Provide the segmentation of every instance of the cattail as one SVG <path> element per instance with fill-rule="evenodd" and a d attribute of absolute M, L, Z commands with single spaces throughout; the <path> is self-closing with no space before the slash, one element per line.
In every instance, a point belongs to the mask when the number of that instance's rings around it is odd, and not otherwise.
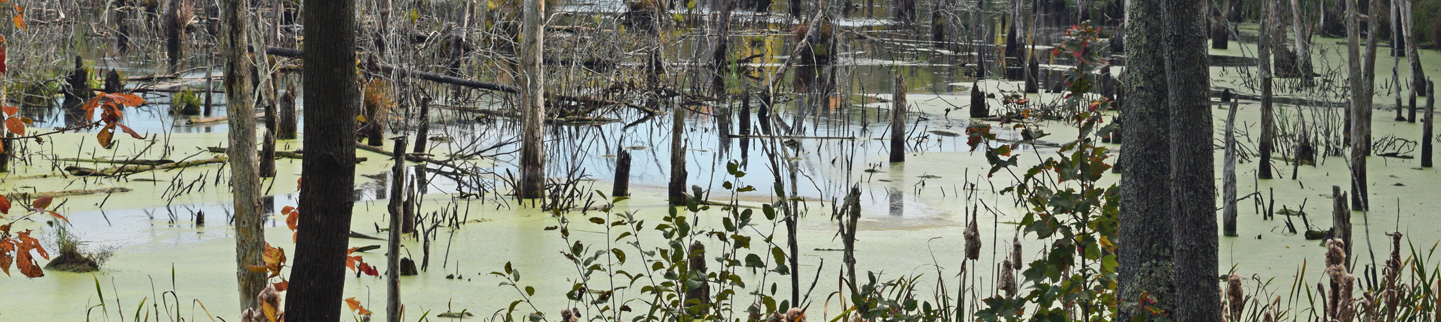
<path fill-rule="evenodd" d="M 1399 246 L 1402 236 L 1401 232 L 1394 232 L 1392 235 L 1393 248 L 1389 258 L 1386 263 L 1386 267 L 1383 272 L 1384 278 L 1384 284 L 1394 286 L 1400 272 L 1402 263 L 1399 253 Z"/>
<path fill-rule="evenodd" d="M 1230 313 L 1229 321 L 1240 321 L 1243 311 L 1245 307 L 1241 276 L 1232 273 L 1228 278 L 1227 297 Z"/>
<path fill-rule="evenodd" d="M 1355 315 L 1355 309 L 1353 295 L 1354 284 L 1356 279 L 1354 275 L 1346 274 L 1341 279 L 1341 283 L 1339 283 L 1339 302 L 1337 308 L 1337 320 L 1342 321 L 1352 321 Z"/>
<path fill-rule="evenodd" d="M 254 308 L 248 308 L 242 312 L 240 322 L 268 322 L 268 319 L 264 317 L 262 313 Z"/>
<path fill-rule="evenodd" d="M 1018 291 L 1014 274 L 1013 266 L 1010 260 L 1007 260 L 1002 262 L 1002 267 L 1000 279 L 1000 290 L 1004 291 L 1007 297 L 1014 297 Z"/>
<path fill-rule="evenodd" d="M 981 245 L 981 241 L 976 220 L 976 212 L 974 209 L 973 211 L 971 220 L 963 234 L 965 243 L 966 259 L 975 260 L 979 259 Z"/>
<path fill-rule="evenodd" d="M 1344 248 L 1344 242 L 1340 239 L 1329 239 L 1326 243 L 1327 250 L 1326 257 L 1326 265 L 1328 266 L 1339 265 L 1344 263 L 1346 259 Z"/>
<path fill-rule="evenodd" d="M 573 308 L 569 310 L 562 310 L 561 316 L 563 322 L 580 322 L 580 313 L 578 308 Z"/>
<path fill-rule="evenodd" d="M 1022 251 L 1022 247 L 1018 236 L 1014 238 L 1013 247 L 1011 255 L 1014 269 L 1020 271 L 1023 266 L 1023 262 L 1021 258 Z"/>
<path fill-rule="evenodd" d="M 805 314 L 803 310 L 799 308 L 793 307 L 788 310 L 784 317 L 784 322 L 805 322 Z"/>

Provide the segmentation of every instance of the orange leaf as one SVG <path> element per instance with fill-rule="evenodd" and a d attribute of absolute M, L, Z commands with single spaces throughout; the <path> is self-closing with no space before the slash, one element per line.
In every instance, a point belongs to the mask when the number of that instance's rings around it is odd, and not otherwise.
<path fill-rule="evenodd" d="M 281 213 L 284 214 L 288 215 L 296 209 L 294 206 L 286 206 L 282 208 Z"/>
<path fill-rule="evenodd" d="M 101 146 L 108 149 L 112 145 L 113 130 L 115 123 L 111 123 L 100 130 L 96 137 Z"/>
<path fill-rule="evenodd" d="M 13 133 L 20 136 L 24 136 L 25 130 L 25 124 L 21 119 L 12 117 L 5 120 L 5 124 L 8 130 Z"/>
<path fill-rule="evenodd" d="M 137 95 L 126 93 L 110 93 L 105 96 L 112 101 L 123 105 L 132 107 L 141 105 L 145 104 L 145 100 Z"/>
<path fill-rule="evenodd" d="M 48 207 L 51 203 L 53 201 L 53 197 L 49 196 L 44 196 L 34 200 L 32 203 L 32 207 L 38 209 L 44 209 Z"/>
<path fill-rule="evenodd" d="M 86 102 L 83 108 L 87 112 L 85 121 L 89 121 L 93 119 L 94 112 L 100 105 L 101 96 L 95 96 Z"/>
<path fill-rule="evenodd" d="M 360 302 L 353 297 L 345 299 L 345 303 L 348 305 L 349 309 L 353 311 L 361 310 L 365 309 L 361 306 Z"/>
<path fill-rule="evenodd" d="M 14 252 L 15 248 L 11 240 L 6 239 L 4 240 L 0 240 L 0 269 L 8 276 L 10 276 L 9 268 L 13 259 L 13 255 L 10 254 Z"/>
<path fill-rule="evenodd" d="M 252 273 L 265 273 L 268 271 L 268 267 L 264 266 L 258 266 L 250 265 L 252 266 L 247 266 L 247 270 Z"/>
<path fill-rule="evenodd" d="M 67 218 L 61 215 L 54 211 L 49 211 L 48 213 L 54 217 L 55 217 L 64 221 L 68 224 L 70 223 Z"/>
<path fill-rule="evenodd" d="M 23 12 L 23 8 L 17 5 L 16 7 L 16 13 L 13 19 L 15 27 L 23 30 L 21 31 L 29 31 L 20 12 Z"/>
<path fill-rule="evenodd" d="M 265 262 L 266 266 L 270 273 L 270 277 L 274 277 L 279 276 L 280 271 L 286 260 L 285 254 L 282 248 L 273 247 L 267 244 L 263 254 L 263 261 Z"/>
<path fill-rule="evenodd" d="M 28 117 L 20 117 L 21 121 L 28 125 L 33 125 L 34 121 L 34 120 Z"/>
<path fill-rule="evenodd" d="M 19 240 L 18 251 L 23 252 L 28 254 L 29 251 L 34 250 L 44 258 L 49 259 L 50 257 L 40 244 L 38 240 L 28 235 L 33 231 L 29 230 L 17 233 L 17 239 Z"/>
<path fill-rule="evenodd" d="M 346 267 L 354 271 L 356 268 L 356 263 L 360 261 L 362 257 L 358 256 L 347 256 Z"/>
<path fill-rule="evenodd" d="M 30 257 L 29 252 L 22 251 L 16 253 L 16 265 L 24 276 L 35 278 L 44 276 L 43 269 Z"/>
<path fill-rule="evenodd" d="M 363 273 L 367 275 L 374 276 L 379 276 L 378 271 L 375 267 L 368 264 L 361 262 L 359 270 Z"/>
<path fill-rule="evenodd" d="M 289 212 L 287 216 L 286 222 L 288 226 L 292 231 L 296 231 L 298 228 L 298 218 L 299 212 Z"/>
<path fill-rule="evenodd" d="M 267 302 L 261 302 L 262 312 L 269 322 L 278 322 L 278 309 Z"/>
<path fill-rule="evenodd" d="M 2 108 L 6 116 L 13 116 L 18 115 L 19 111 L 17 107 L 13 106 L 6 106 Z"/>
<path fill-rule="evenodd" d="M 11 203 L 4 195 L 0 195 L 0 214 L 8 214 L 8 212 L 11 207 Z"/>
<path fill-rule="evenodd" d="M 282 281 L 277 283 L 273 283 L 274 288 L 279 292 L 285 292 L 288 288 L 288 281 L 286 281 L 282 279 Z"/>

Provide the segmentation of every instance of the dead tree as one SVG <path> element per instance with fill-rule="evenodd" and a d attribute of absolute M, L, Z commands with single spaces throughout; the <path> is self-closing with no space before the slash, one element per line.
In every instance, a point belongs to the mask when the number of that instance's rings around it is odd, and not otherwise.
<path fill-rule="evenodd" d="M 1421 164 L 1423 168 L 1428 168 L 1433 166 L 1432 160 L 1434 155 L 1433 148 L 1433 130 L 1435 113 L 1434 108 L 1435 99 L 1434 95 L 1427 95 L 1426 112 L 1423 127 L 1423 133 L 1421 141 L 1422 147 Z M 1428 80 L 1426 83 L 1426 92 L 1431 93 L 1434 91 L 1434 83 Z"/>
<path fill-rule="evenodd" d="M 285 91 L 280 95 L 279 112 L 279 121 L 277 134 L 277 138 L 283 140 L 292 140 L 297 138 L 297 113 L 296 104 L 295 87 L 293 83 L 288 83 Z"/>
<path fill-rule="evenodd" d="M 1259 144 L 1259 169 L 1258 178 L 1263 179 L 1273 179 L 1271 160 L 1271 155 L 1274 148 L 1275 134 L 1275 126 L 1273 100 L 1272 57 L 1274 45 L 1279 45 L 1272 42 L 1272 33 L 1277 31 L 1268 25 L 1276 24 L 1275 1 L 1266 1 L 1264 5 L 1265 12 L 1258 42 L 1258 54 L 1261 94 L 1261 136 Z"/>
<path fill-rule="evenodd" d="M 893 163 L 905 161 L 905 115 L 907 107 L 906 96 L 906 87 L 903 76 L 898 74 L 894 76 L 893 85 L 894 94 L 892 98 L 891 132 L 889 161 Z"/>
<path fill-rule="evenodd" d="M 545 166 L 543 140 L 544 136 L 543 123 L 545 113 L 544 98 L 544 82 L 545 78 L 542 63 L 543 39 L 542 2 L 538 0 L 524 0 L 522 50 L 521 64 L 523 71 L 524 83 L 522 99 L 522 142 L 520 164 L 521 179 L 518 185 L 518 196 L 523 199 L 538 198 L 544 194 Z"/>
<path fill-rule="evenodd" d="M 256 297 L 267 286 L 265 274 L 249 271 L 250 266 L 265 266 L 262 257 L 265 247 L 260 198 L 260 187 L 255 137 L 256 125 L 254 116 L 250 62 L 247 57 L 248 51 L 246 4 L 241 0 L 226 0 L 221 2 L 223 26 L 219 47 L 220 52 L 224 53 L 225 75 L 224 83 L 228 97 L 226 107 L 229 114 L 229 146 L 227 150 L 232 177 L 234 217 L 236 234 L 236 253 L 237 277 L 239 285 L 240 305 L 241 309 L 258 307 Z M 172 0 L 166 23 L 173 23 L 178 0 Z M 172 71 L 176 57 L 172 55 Z"/>
<path fill-rule="evenodd" d="M 670 179 L 668 187 L 668 199 L 670 204 L 674 206 L 684 205 L 686 201 L 686 191 L 687 173 L 685 164 L 686 160 L 684 141 L 685 108 L 678 106 L 673 109 L 673 113 L 671 137 Z"/>
<path fill-rule="evenodd" d="M 406 141 L 404 135 L 395 139 L 392 156 L 395 161 L 392 172 L 390 195 L 387 208 L 389 213 L 389 235 L 387 241 L 387 274 L 386 281 L 387 289 L 386 322 L 400 322 L 400 297 L 399 278 L 401 273 L 400 260 L 400 241 L 402 237 L 402 206 L 405 201 L 404 189 L 406 185 L 405 174 L 405 153 Z"/>
<path fill-rule="evenodd" d="M 1225 126 L 1223 170 L 1223 217 L 1224 221 L 1223 228 L 1225 236 L 1232 237 L 1238 236 L 1236 229 L 1237 211 L 1235 162 L 1236 164 L 1236 140 L 1234 132 L 1236 115 L 1238 108 L 1238 101 L 1232 100 Z"/>
<path fill-rule="evenodd" d="M 163 21 L 163 27 L 166 39 L 166 44 L 169 73 L 176 73 L 183 57 L 183 41 L 185 24 L 188 19 L 188 14 L 182 12 L 182 0 L 168 0 Z"/>

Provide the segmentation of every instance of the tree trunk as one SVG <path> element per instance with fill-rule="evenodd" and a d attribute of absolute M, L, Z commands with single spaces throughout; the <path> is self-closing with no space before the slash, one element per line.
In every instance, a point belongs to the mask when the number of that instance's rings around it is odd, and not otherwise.
<path fill-rule="evenodd" d="M 545 169 L 543 120 L 545 115 L 544 98 L 544 72 L 542 64 L 543 39 L 542 2 L 538 0 L 524 0 L 522 59 L 521 63 L 525 79 L 522 102 L 522 125 L 523 129 L 520 165 L 521 180 L 519 187 L 518 196 L 523 199 L 538 198 L 544 194 Z"/>
<path fill-rule="evenodd" d="M 1118 292 L 1121 299 L 1134 302 L 1144 293 L 1157 301 L 1154 306 L 1168 312 L 1174 307 L 1173 262 L 1169 183 L 1170 177 L 1170 122 L 1166 101 L 1168 93 L 1166 79 L 1164 52 L 1157 50 L 1163 43 L 1164 18 L 1161 14 L 1159 1 L 1129 1 L 1124 43 L 1128 54 L 1125 76 L 1125 102 L 1120 117 L 1127 133 L 1122 136 L 1118 166 L 1121 170 L 1120 185 L 1119 244 L 1130 246 L 1118 247 Z M 1134 307 L 1124 305 L 1118 312 L 1117 321 L 1131 321 L 1134 316 L 1149 314 Z"/>
<path fill-rule="evenodd" d="M 1434 155 L 1433 146 L 1433 130 L 1435 113 L 1434 110 L 1435 97 L 1432 95 L 1427 97 L 1426 111 L 1423 127 L 1421 159 L 1421 164 L 1423 168 L 1428 168 L 1433 166 L 1432 160 Z M 1434 84 L 1428 80 L 1425 84 L 1428 92 L 1434 91 Z"/>
<path fill-rule="evenodd" d="M 1263 17 L 1262 27 L 1258 41 L 1258 53 L 1261 93 L 1261 134 L 1258 148 L 1259 152 L 1259 169 L 1258 178 L 1263 179 L 1273 179 L 1273 168 L 1271 164 L 1271 156 L 1274 148 L 1275 126 L 1273 100 L 1272 57 L 1274 45 L 1281 45 L 1270 41 L 1273 39 L 1271 33 L 1277 31 L 1268 25 L 1280 22 L 1274 19 L 1276 9 L 1275 2 L 1267 0 L 1263 5 L 1266 13 Z"/>
<path fill-rule="evenodd" d="M 180 0 L 170 0 L 167 4 L 165 11 L 165 15 L 162 22 L 165 33 L 169 73 L 176 73 L 183 57 L 183 47 L 184 27 L 183 23 L 180 19 Z M 245 21 L 243 17 L 236 21 Z"/>
<path fill-rule="evenodd" d="M 224 23 L 219 50 L 225 54 L 225 76 L 224 83 L 227 95 L 227 110 L 231 117 L 227 120 L 230 126 L 228 156 L 230 162 L 236 237 L 236 260 L 241 310 L 258 307 L 255 299 L 266 286 L 266 274 L 248 271 L 250 266 L 264 266 L 262 256 L 265 246 L 260 196 L 259 172 L 257 168 L 256 131 L 252 98 L 251 63 L 247 57 L 246 6 L 242 0 L 222 0 L 222 19 Z"/>
<path fill-rule="evenodd" d="M 295 98 L 296 100 L 294 83 L 289 83 L 286 90 L 280 97 L 280 108 L 279 115 L 280 121 L 278 127 L 277 139 L 292 140 L 297 138 L 297 112 Z"/>
<path fill-rule="evenodd" d="M 1239 108 L 1238 101 L 1232 101 L 1226 122 L 1223 167 L 1223 214 L 1224 224 L 1223 229 L 1225 237 L 1238 237 L 1236 223 L 1237 218 L 1235 165 L 1236 161 L 1236 140 L 1234 134 L 1236 112 Z"/>
<path fill-rule="evenodd" d="M 205 94 L 203 116 L 210 117 L 213 111 L 213 72 L 214 70 L 213 57 L 207 57 L 208 65 L 206 71 Z"/>
<path fill-rule="evenodd" d="M 1332 233 L 1335 238 L 1343 241 L 1347 260 L 1348 263 L 1354 261 L 1351 255 L 1353 247 L 1352 244 L 1350 219 L 1351 209 L 1346 208 L 1346 196 L 1339 186 L 1333 186 L 1333 224 Z"/>
<path fill-rule="evenodd" d="M 676 206 L 685 205 L 686 199 L 686 185 L 688 173 L 685 166 L 686 160 L 684 140 L 685 108 L 680 106 L 675 106 L 672 111 L 673 115 L 671 136 L 670 179 L 668 187 L 668 191 L 669 201 L 671 205 Z"/>
<path fill-rule="evenodd" d="M 621 146 L 617 154 L 613 188 L 611 197 L 616 197 L 629 196 L 628 188 L 629 182 L 632 157 L 628 151 Z"/>
<path fill-rule="evenodd" d="M 345 259 L 354 200 L 355 154 L 355 119 L 360 107 L 360 95 L 356 73 L 354 0 L 305 0 L 303 15 L 305 39 L 324 39 L 328 41 L 304 42 L 302 70 L 305 108 L 303 175 L 312 179 L 302 181 L 298 208 L 305 213 L 300 217 L 295 252 L 286 304 L 287 321 L 339 321 L 346 273 Z"/>
<path fill-rule="evenodd" d="M 414 148 L 414 153 L 419 154 L 424 154 L 428 143 L 429 120 L 430 101 L 430 97 L 423 97 L 420 101 L 420 108 L 418 120 L 418 126 L 416 134 L 416 144 Z"/>
<path fill-rule="evenodd" d="M 1313 27 L 1305 22 L 1301 7 L 1298 0 L 1290 0 L 1292 13 L 1292 27 L 1294 35 L 1294 41 L 1296 49 L 1296 64 L 1301 76 L 1303 86 L 1309 86 L 1313 85 L 1314 81 L 1312 73 L 1312 59 L 1310 53 L 1310 38 Z"/>
<path fill-rule="evenodd" d="M 905 119 L 907 106 L 906 97 L 906 85 L 902 76 L 898 74 L 894 76 L 893 85 L 894 94 L 892 98 L 892 103 L 890 150 L 889 162 L 905 162 Z"/>
<path fill-rule="evenodd" d="M 855 250 L 856 232 L 858 221 L 860 217 L 860 193 L 858 184 L 853 186 L 846 198 L 844 205 L 840 210 L 843 217 L 837 219 L 841 224 L 841 232 L 843 240 L 844 254 L 843 262 L 846 267 L 847 277 L 851 285 L 859 285 L 855 269 L 856 259 L 854 255 Z"/>
<path fill-rule="evenodd" d="M 1407 39 L 1405 46 L 1413 77 L 1411 87 L 1420 95 L 1430 97 L 1430 92 L 1426 85 L 1428 81 L 1420 61 L 1420 56 L 1417 49 L 1417 45 L 1418 40 L 1415 38 L 1412 5 L 1412 1 L 1400 1 L 1404 4 L 1400 6 L 1402 21 L 1402 31 Z M 1415 109 L 1413 104 L 1412 113 L 1414 114 Z M 1410 120 L 1415 121 L 1413 116 Z"/>
<path fill-rule="evenodd" d="M 265 104 L 265 130 L 262 132 L 263 138 L 258 170 L 261 177 L 268 178 L 272 178 L 276 176 L 275 156 L 276 152 L 275 147 L 275 142 L 277 137 L 276 132 L 278 125 L 278 120 L 275 104 Z"/>
<path fill-rule="evenodd" d="M 1208 56 L 1205 46 L 1203 15 L 1204 2 L 1185 0 L 1167 0 L 1162 4 L 1166 22 L 1165 45 L 1170 128 L 1171 158 L 1172 167 L 1169 185 L 1172 193 L 1171 210 L 1173 221 L 1174 282 L 1177 296 L 1174 316 L 1181 321 L 1221 321 L 1219 291 L 1216 279 L 1218 269 L 1218 248 L 1213 159 L 1211 115 L 1209 100 Z"/>
<path fill-rule="evenodd" d="M 1369 197 L 1367 183 L 1367 162 L 1366 157 L 1370 155 L 1371 141 L 1370 127 L 1372 104 L 1372 96 L 1374 92 L 1374 69 L 1377 37 L 1369 37 L 1364 62 L 1360 52 L 1359 33 L 1359 14 L 1355 0 L 1347 0 L 1348 14 L 1347 24 L 1350 79 L 1352 94 L 1351 109 L 1351 170 L 1352 206 L 1354 210 L 1365 211 L 1369 209 Z M 1375 35 L 1380 23 L 1370 23 L 1369 35 Z M 1369 17 L 1379 17 L 1379 6 L 1372 6 Z"/>
<path fill-rule="evenodd" d="M 386 322 L 399 322 L 401 316 L 399 279 L 401 271 L 400 264 L 400 244 L 402 228 L 402 205 L 405 201 L 404 189 L 406 185 L 405 174 L 405 155 L 406 139 L 402 136 L 395 140 L 393 154 L 395 163 L 392 169 L 392 175 L 390 197 L 388 202 L 389 222 L 388 250 L 386 254 L 387 261 L 386 280 L 387 289 Z"/>

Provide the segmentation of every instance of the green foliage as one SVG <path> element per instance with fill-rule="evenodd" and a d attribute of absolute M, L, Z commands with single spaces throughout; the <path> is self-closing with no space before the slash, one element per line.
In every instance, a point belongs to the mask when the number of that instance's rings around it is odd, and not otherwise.
<path fill-rule="evenodd" d="M 172 107 L 171 112 L 176 114 L 185 115 L 196 115 L 200 114 L 200 110 L 202 103 L 200 96 L 193 90 L 186 90 L 174 96 L 172 100 Z"/>
<path fill-rule="evenodd" d="M 1102 111 L 1112 103 L 1105 100 L 1089 100 L 1086 96 L 1094 83 L 1096 72 L 1108 63 L 1098 55 L 1105 43 L 1098 41 L 1099 29 L 1083 22 L 1065 33 L 1066 38 L 1054 54 L 1071 54 L 1078 62 L 1064 74 L 1069 93 L 1065 97 L 1071 114 L 1064 120 L 1081 130 L 1075 141 L 1063 144 L 1057 153 L 1017 175 L 1018 156 L 1012 153 L 1047 136 L 1032 121 L 1024 120 L 1012 127 L 1022 134 L 1022 140 L 995 148 L 987 148 L 984 153 L 992 166 L 991 175 L 1004 170 L 1017 179 L 1017 184 L 1002 190 L 1002 194 L 1013 194 L 1026 211 L 1018 226 L 1024 233 L 1051 242 L 1045 256 L 1035 259 L 1024 269 L 1022 285 L 1028 285 L 1031 290 L 1012 297 L 998 295 L 984 299 L 985 308 L 977 312 L 981 321 L 1061 321 L 1079 315 L 1078 319 L 1086 321 L 1110 321 L 1114 316 L 1118 301 L 1116 297 L 1116 260 L 1114 240 L 1117 232 L 1118 195 L 1116 185 L 1102 186 L 1097 182 L 1112 168 L 1106 163 L 1111 151 L 1094 143 L 1097 137 L 1113 130 L 1114 126 L 1105 126 Z M 972 141 L 988 147 L 996 138 L 990 127 L 968 130 Z"/>

